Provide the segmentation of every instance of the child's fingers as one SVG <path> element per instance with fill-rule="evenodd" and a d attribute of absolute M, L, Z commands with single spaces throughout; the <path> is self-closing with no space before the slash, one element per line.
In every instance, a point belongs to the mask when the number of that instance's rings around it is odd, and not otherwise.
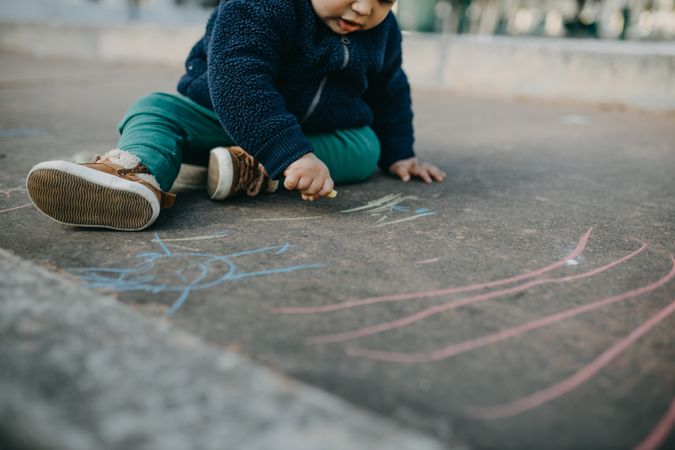
<path fill-rule="evenodd" d="M 297 184 L 295 188 L 300 191 L 302 192 L 306 192 L 311 185 L 313 180 L 314 179 L 304 176 L 306 177 L 301 177 Z"/>
<path fill-rule="evenodd" d="M 416 176 L 420 178 L 426 183 L 430 183 L 433 181 L 432 180 L 427 167 L 423 165 L 417 165 L 412 168 L 411 172 Z"/>
<path fill-rule="evenodd" d="M 438 168 L 432 164 L 424 163 L 420 166 L 418 166 L 419 170 L 418 176 L 424 180 L 425 182 L 430 183 L 433 181 L 441 182 L 447 177 L 446 173 Z"/>
<path fill-rule="evenodd" d="M 443 171 L 434 166 L 433 166 L 431 167 L 430 167 L 429 171 L 431 175 L 436 181 L 440 182 L 444 180 L 446 178 L 447 174 Z"/>
<path fill-rule="evenodd" d="M 313 196 L 319 194 L 322 188 L 323 184 L 323 180 L 319 179 L 314 179 L 308 188 L 302 191 L 305 194 L 311 195 Z"/>
<path fill-rule="evenodd" d="M 395 175 L 399 177 L 402 181 L 406 182 L 410 180 L 410 175 L 408 167 L 404 165 L 399 165 L 392 168 L 392 169 Z"/>
<path fill-rule="evenodd" d="M 284 183 L 284 187 L 288 190 L 293 190 L 297 187 L 299 179 L 300 178 L 296 175 L 290 175 L 285 178 Z"/>
<path fill-rule="evenodd" d="M 324 182 L 320 191 L 318 194 L 319 196 L 324 197 L 328 195 L 333 189 L 334 187 L 334 183 L 332 179 L 331 178 L 327 178 Z"/>

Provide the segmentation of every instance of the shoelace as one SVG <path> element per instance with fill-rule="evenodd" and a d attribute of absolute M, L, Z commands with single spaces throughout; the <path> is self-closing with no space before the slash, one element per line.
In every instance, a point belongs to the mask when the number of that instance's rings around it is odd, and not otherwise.
<path fill-rule="evenodd" d="M 248 196 L 255 196 L 261 191 L 265 176 L 263 165 L 259 163 L 249 154 L 243 154 L 238 156 L 239 164 L 239 179 L 236 191 L 244 190 Z"/>
<path fill-rule="evenodd" d="M 142 164 L 130 169 L 126 169 L 111 162 L 98 155 L 92 163 L 104 165 L 114 170 L 117 175 L 129 180 L 140 183 L 151 189 L 158 197 L 161 209 L 170 208 L 174 205 L 176 194 L 164 192 L 136 175 L 137 174 L 150 174 L 150 172 L 146 166 Z"/>

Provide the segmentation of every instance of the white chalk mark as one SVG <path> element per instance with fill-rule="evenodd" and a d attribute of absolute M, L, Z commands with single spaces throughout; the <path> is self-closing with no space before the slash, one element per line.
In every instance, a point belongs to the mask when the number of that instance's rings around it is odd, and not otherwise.
<path fill-rule="evenodd" d="M 436 262 L 440 260 L 440 256 L 436 258 L 424 260 L 416 261 L 416 264 L 428 264 Z"/>
<path fill-rule="evenodd" d="M 171 244 L 172 247 L 184 250 L 196 252 L 198 252 L 201 250 L 197 249 L 191 248 L 175 244 Z"/>
<path fill-rule="evenodd" d="M 205 240 L 217 238 L 224 237 L 229 235 L 229 232 L 224 232 L 219 234 L 204 236 L 199 236 L 187 238 L 162 239 L 162 241 L 167 242 L 193 241 L 200 240 Z M 152 240 L 157 242 L 157 239 Z"/>
<path fill-rule="evenodd" d="M 346 213 L 362 211 L 371 209 L 379 207 L 385 204 L 393 201 L 397 203 L 397 200 L 401 198 L 401 194 L 390 194 L 383 197 L 369 202 L 363 206 L 345 210 L 339 212 Z"/>
<path fill-rule="evenodd" d="M 394 208 L 400 204 L 401 203 L 409 199 L 413 199 L 413 197 L 407 196 L 405 197 L 400 197 L 393 200 L 379 207 L 369 210 L 372 212 L 378 212 L 390 210 Z"/>
<path fill-rule="evenodd" d="M 291 221 L 308 220 L 321 218 L 323 216 L 308 216 L 308 217 L 286 218 L 273 218 L 253 219 L 249 219 L 249 221 L 257 222 L 272 221 Z"/>
<path fill-rule="evenodd" d="M 413 220 L 437 213 L 424 208 L 418 209 L 419 213 L 413 216 L 395 220 L 383 222 L 389 217 L 381 213 L 387 211 L 408 211 L 409 209 L 398 206 L 407 200 L 417 200 L 416 196 L 403 196 L 400 194 L 390 194 L 380 198 L 369 202 L 363 206 L 342 211 L 342 213 L 365 211 L 372 212 L 371 216 L 383 216 L 374 224 L 379 227 L 396 224 Z"/>
<path fill-rule="evenodd" d="M 375 214 L 371 214 L 371 216 L 381 216 L 376 223 L 377 224 L 378 224 L 383 221 L 387 219 L 388 216 L 378 213 L 373 213 Z"/>
<path fill-rule="evenodd" d="M 579 262 L 573 259 L 569 259 L 571 260 L 567 260 L 566 263 L 569 266 L 575 266 L 579 264 Z"/>
<path fill-rule="evenodd" d="M 389 225 L 396 224 L 417 219 L 423 217 L 436 214 L 435 212 L 431 212 L 427 213 L 421 214 L 414 216 L 396 220 L 382 223 L 376 226 L 381 227 Z"/>

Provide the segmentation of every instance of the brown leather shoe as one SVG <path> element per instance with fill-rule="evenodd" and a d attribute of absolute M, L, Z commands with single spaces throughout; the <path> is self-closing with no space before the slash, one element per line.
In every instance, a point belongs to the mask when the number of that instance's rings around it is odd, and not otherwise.
<path fill-rule="evenodd" d="M 54 220 L 69 225 L 88 227 L 98 227 L 129 231 L 141 230 L 152 224 L 159 215 L 160 208 L 171 208 L 175 200 L 175 194 L 165 193 L 140 178 L 137 173 L 149 173 L 143 165 L 132 169 L 126 169 L 99 158 L 95 163 L 77 164 L 66 161 L 49 161 L 41 163 L 32 168 L 28 175 L 26 183 L 31 200 L 38 210 Z"/>
<path fill-rule="evenodd" d="M 278 181 L 270 180 L 262 164 L 255 160 L 253 156 L 249 154 L 240 147 L 233 146 L 228 148 L 220 147 L 211 150 L 207 176 L 207 192 L 211 200 L 221 200 L 244 192 L 249 196 L 256 196 L 263 190 L 267 192 L 276 192 L 278 185 Z"/>

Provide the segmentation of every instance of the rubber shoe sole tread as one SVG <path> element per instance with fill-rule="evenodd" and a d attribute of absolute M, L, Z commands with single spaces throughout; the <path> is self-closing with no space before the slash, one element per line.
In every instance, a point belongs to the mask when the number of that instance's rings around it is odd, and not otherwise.
<path fill-rule="evenodd" d="M 44 214 L 61 223 L 75 226 L 109 228 L 117 230 L 132 231 L 144 229 L 154 222 L 159 212 L 159 203 L 151 191 L 140 184 L 91 169 L 73 164 L 62 168 L 53 168 L 36 166 L 29 175 L 27 181 L 27 190 L 34 205 Z"/>

